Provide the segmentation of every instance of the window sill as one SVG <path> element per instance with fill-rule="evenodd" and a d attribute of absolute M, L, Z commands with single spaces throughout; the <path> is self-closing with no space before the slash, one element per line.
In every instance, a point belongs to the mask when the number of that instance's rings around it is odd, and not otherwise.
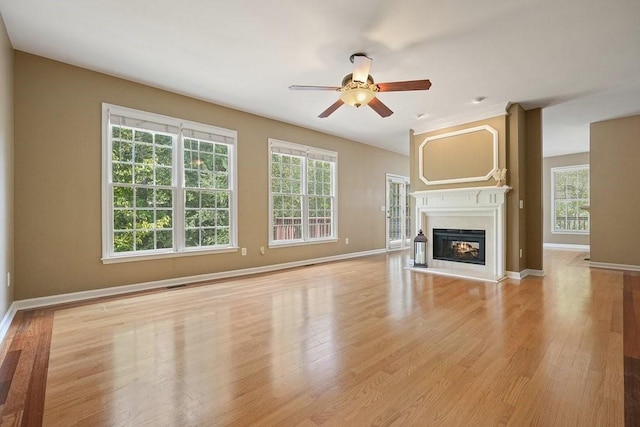
<path fill-rule="evenodd" d="M 552 229 L 551 234 L 558 235 L 587 235 L 587 236 L 591 233 L 588 231 L 559 231 L 553 230 Z"/>
<path fill-rule="evenodd" d="M 339 239 L 335 238 L 331 238 L 329 239 L 316 240 L 304 241 L 298 241 L 278 243 L 271 243 L 267 246 L 271 249 L 279 248 L 284 247 L 290 247 L 310 245 L 328 243 L 333 243 L 338 242 Z"/>
<path fill-rule="evenodd" d="M 153 260 L 193 256 L 199 256 L 216 254 L 237 252 L 239 248 L 237 247 L 233 247 L 229 248 L 204 250 L 193 250 L 181 252 L 171 252 L 155 254 L 131 255 L 121 256 L 105 257 L 101 258 L 102 264 L 110 264 L 131 262 Z"/>

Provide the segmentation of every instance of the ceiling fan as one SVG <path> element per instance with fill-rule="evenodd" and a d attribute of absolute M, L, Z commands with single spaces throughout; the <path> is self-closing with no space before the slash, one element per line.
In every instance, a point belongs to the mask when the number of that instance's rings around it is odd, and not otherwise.
<path fill-rule="evenodd" d="M 369 73 L 372 60 L 363 53 L 355 53 L 350 56 L 350 60 L 354 65 L 353 73 L 347 75 L 343 78 L 341 86 L 315 86 L 293 85 L 288 88 L 292 90 L 315 90 L 336 91 L 340 93 L 340 98 L 317 117 L 322 118 L 326 118 L 344 104 L 359 107 L 362 105 L 368 105 L 382 117 L 388 117 L 394 112 L 376 97 L 376 93 L 381 92 L 402 91 L 423 90 L 427 90 L 431 87 L 431 83 L 429 79 L 420 80 L 380 83 L 376 84 Z"/>

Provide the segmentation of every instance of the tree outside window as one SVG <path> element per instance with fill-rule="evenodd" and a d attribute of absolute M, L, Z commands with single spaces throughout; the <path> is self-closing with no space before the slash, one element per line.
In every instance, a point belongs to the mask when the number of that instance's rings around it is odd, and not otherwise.
<path fill-rule="evenodd" d="M 589 212 L 585 209 L 589 204 L 589 168 L 587 164 L 578 166 L 553 168 L 551 169 L 552 178 L 552 203 L 553 209 L 552 213 L 553 221 L 552 232 L 561 233 L 588 233 L 590 228 L 589 219 Z"/>
<path fill-rule="evenodd" d="M 233 248 L 236 240 L 235 201 L 234 185 L 235 181 L 234 159 L 236 135 L 234 131 L 111 105 L 103 104 L 104 119 L 103 200 L 103 260 L 123 260 L 127 258 L 164 255 L 207 250 L 212 251 Z"/>
<path fill-rule="evenodd" d="M 293 244 L 336 239 L 336 184 L 335 180 L 336 172 L 337 154 L 333 152 L 271 139 L 270 144 L 270 232 L 269 241 L 271 245 Z"/>

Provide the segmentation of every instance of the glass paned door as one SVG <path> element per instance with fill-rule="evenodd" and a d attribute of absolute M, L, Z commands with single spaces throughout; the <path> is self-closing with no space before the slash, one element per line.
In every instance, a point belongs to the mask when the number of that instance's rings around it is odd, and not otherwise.
<path fill-rule="evenodd" d="M 411 239 L 410 234 L 411 233 L 410 226 L 411 222 L 410 217 L 410 209 L 409 182 L 408 178 L 391 174 L 387 174 L 386 181 L 386 187 L 387 201 L 386 206 L 387 228 L 387 249 L 389 250 L 406 248 L 410 246 Z"/>

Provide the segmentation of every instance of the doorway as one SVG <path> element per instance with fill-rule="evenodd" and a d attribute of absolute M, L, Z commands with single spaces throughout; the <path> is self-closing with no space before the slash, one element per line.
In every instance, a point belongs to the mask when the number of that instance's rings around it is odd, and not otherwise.
<path fill-rule="evenodd" d="M 409 188 L 409 178 L 397 175 L 386 174 L 386 212 L 387 250 L 399 250 L 409 248 L 411 244 L 411 216 Z"/>

